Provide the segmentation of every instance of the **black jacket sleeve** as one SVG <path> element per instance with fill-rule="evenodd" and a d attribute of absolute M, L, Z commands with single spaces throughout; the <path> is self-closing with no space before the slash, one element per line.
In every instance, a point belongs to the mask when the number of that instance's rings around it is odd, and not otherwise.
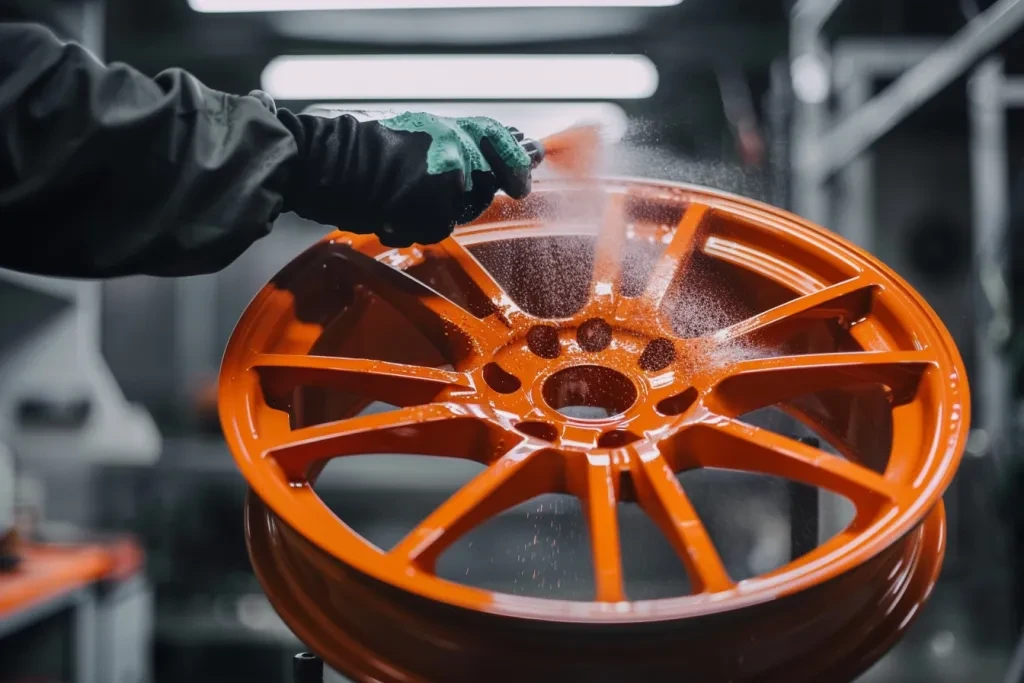
<path fill-rule="evenodd" d="M 226 266 L 256 240 L 267 234 L 283 207 L 283 193 L 298 152 L 293 134 L 255 97 L 230 95 L 210 89 L 182 70 L 169 70 L 151 79 L 123 64 L 104 65 L 78 44 L 62 42 L 44 27 L 22 23 L 0 23 L 0 267 L 47 275 L 93 278 L 138 274 L 177 276 L 213 272 Z"/>

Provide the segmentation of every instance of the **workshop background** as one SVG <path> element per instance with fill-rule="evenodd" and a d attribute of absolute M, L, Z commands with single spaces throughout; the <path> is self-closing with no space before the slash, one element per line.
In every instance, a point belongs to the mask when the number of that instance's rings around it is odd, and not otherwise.
<path fill-rule="evenodd" d="M 287 108 L 413 109 L 493 115 L 538 138 L 580 120 L 600 121 L 613 141 L 611 173 L 697 183 L 765 200 L 828 226 L 875 254 L 922 293 L 948 326 L 966 360 L 974 396 L 973 430 L 959 475 L 946 496 L 950 534 L 945 569 L 934 595 L 905 639 L 861 679 L 866 683 L 1024 682 L 1014 651 L 1024 615 L 1024 505 L 1019 498 L 1022 418 L 1020 387 L 1023 264 L 1013 240 L 1024 212 L 1024 117 L 1024 0 L 632 0 L 550 3 L 509 0 L 33 0 L 19 3 L 25 13 L 56 24 L 107 59 L 124 61 L 149 74 L 182 66 L 212 87 L 239 94 L 262 86 Z M 16 526 L 22 539 L 72 552 L 67 587 L 23 611 L 0 611 L 0 681 L 247 683 L 290 680 L 290 659 L 303 646 L 276 617 L 249 568 L 242 528 L 243 482 L 219 432 L 213 386 L 221 354 L 244 305 L 275 272 L 322 234 L 322 228 L 285 215 L 271 234 L 221 274 L 177 280 L 138 278 L 92 283 L 49 280 L 0 271 L 0 538 Z M 328 471 L 318 489 L 340 517 L 372 539 L 398 538 L 464 481 L 464 471 L 386 459 L 356 460 Z M 719 483 L 716 496 L 694 496 L 724 557 L 755 571 L 788 556 L 794 531 L 784 490 L 740 474 Z M 431 52 L 464 58 L 460 71 L 428 84 L 401 79 L 351 79 L 352 70 L 380 68 L 370 54 L 413 60 Z M 643 580 L 655 588 L 679 573 L 677 561 L 653 533 L 635 539 Z M 541 56 L 544 65 L 499 88 L 473 62 L 490 54 Z M 477 533 L 497 556 L 534 528 L 503 517 Z M 486 585 L 502 586 L 509 576 L 477 556 L 459 558 Z M 567 529 L 584 527 L 580 507 L 563 501 L 545 509 Z M 565 55 L 600 55 L 617 59 L 567 64 Z M 319 79 L 301 56 L 323 56 Z M 16 560 L 0 560 L 0 586 Z M 473 99 L 484 82 L 493 98 Z"/>

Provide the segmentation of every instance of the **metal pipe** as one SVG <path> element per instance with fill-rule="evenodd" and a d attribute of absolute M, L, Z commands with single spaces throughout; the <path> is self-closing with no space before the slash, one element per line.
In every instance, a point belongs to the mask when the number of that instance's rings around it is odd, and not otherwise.
<path fill-rule="evenodd" d="M 819 34 L 825 25 L 844 0 L 797 0 L 790 12 L 791 19 L 800 20 L 806 19 L 808 23 L 807 28 Z"/>
<path fill-rule="evenodd" d="M 877 79 L 897 76 L 922 61 L 941 44 L 934 40 L 848 39 L 836 45 L 833 51 L 834 87 L 841 116 L 848 116 L 868 102 L 873 94 Z M 835 213 L 835 230 L 871 253 L 875 248 L 874 211 L 875 199 L 874 156 L 868 149 L 846 167 L 839 171 L 836 178 L 838 198 Z"/>
<path fill-rule="evenodd" d="M 792 116 L 792 90 L 789 83 L 788 60 L 780 57 L 772 63 L 770 73 L 771 82 L 766 107 L 770 130 L 770 147 L 769 160 L 771 168 L 772 191 L 771 202 L 776 206 L 787 209 L 791 207 L 789 182 L 791 135 L 790 123 Z"/>
<path fill-rule="evenodd" d="M 904 120 L 924 103 L 950 84 L 1017 31 L 1024 22 L 1024 0 L 998 0 L 990 8 L 973 19 L 942 46 L 857 111 L 837 124 L 822 138 L 821 143 L 804 151 L 805 156 L 799 162 L 823 180 L 847 165 L 866 149 Z"/>
<path fill-rule="evenodd" d="M 830 222 L 830 209 L 828 193 L 823 178 L 806 161 L 812 158 L 829 121 L 827 96 L 811 100 L 797 88 L 797 79 L 790 74 L 796 96 L 791 119 L 791 155 L 792 173 L 791 198 L 793 212 L 822 225 Z M 790 14 L 790 68 L 795 72 L 798 66 L 817 66 L 824 78 L 828 68 L 828 53 L 821 39 L 821 29 L 837 5 L 838 0 L 800 0 Z"/>
<path fill-rule="evenodd" d="M 985 431 L 998 464 L 1005 447 L 1010 428 L 1010 407 L 1012 399 L 1011 371 L 1007 350 L 1012 328 L 1008 283 L 1007 240 L 1010 195 L 1005 105 L 1000 96 L 1003 85 L 1003 68 L 1000 58 L 991 58 L 976 70 L 968 85 L 971 132 L 971 156 L 974 245 L 972 268 L 973 272 L 976 361 L 973 380 L 976 410 L 975 425 Z"/>
<path fill-rule="evenodd" d="M 875 249 L 875 235 L 874 224 L 875 198 L 874 155 L 867 151 L 837 174 L 838 196 L 835 211 L 835 229 L 846 238 L 866 250 L 873 253 Z M 837 93 L 840 109 L 846 112 L 854 111 L 870 99 L 877 73 L 859 71 L 856 78 L 852 77 L 844 84 L 837 83 Z"/>
<path fill-rule="evenodd" d="M 1024 77 L 1004 77 L 1003 82 L 1001 97 L 1005 107 L 1024 107 Z"/>

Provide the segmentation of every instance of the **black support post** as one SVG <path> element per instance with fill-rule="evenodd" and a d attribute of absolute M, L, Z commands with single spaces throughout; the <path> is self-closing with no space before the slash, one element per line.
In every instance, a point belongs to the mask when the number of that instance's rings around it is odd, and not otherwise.
<path fill-rule="evenodd" d="M 295 656 L 293 660 L 293 683 L 323 683 L 323 662 L 320 658 L 313 654 L 308 652 L 303 652 Z"/>

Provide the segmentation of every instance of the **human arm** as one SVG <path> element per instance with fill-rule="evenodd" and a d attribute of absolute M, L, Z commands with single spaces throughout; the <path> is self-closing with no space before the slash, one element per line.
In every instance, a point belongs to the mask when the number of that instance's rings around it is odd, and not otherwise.
<path fill-rule="evenodd" d="M 172 68 L 152 79 L 123 64 L 105 65 L 79 45 L 62 42 L 38 25 L 0 23 L 0 233 L 8 245 L 0 250 L 0 266 L 40 274 L 91 278 L 138 274 L 179 276 L 211 272 L 223 268 L 270 230 L 279 213 L 290 210 L 312 220 L 358 232 L 375 232 L 394 246 L 440 241 L 458 224 L 472 219 L 487 207 L 498 188 L 520 197 L 529 192 L 529 160 L 506 129 L 488 119 L 441 119 L 427 115 L 406 115 L 389 122 L 358 122 L 350 116 L 330 119 L 291 113 L 253 96 L 236 96 L 210 89 L 186 72 Z"/>
<path fill-rule="evenodd" d="M 105 65 L 79 45 L 62 42 L 40 25 L 0 23 L 0 234 L 7 246 L 0 248 L 0 266 L 39 274 L 92 278 L 134 274 L 187 275 L 216 271 L 231 262 L 254 241 L 268 233 L 283 206 L 283 189 L 298 151 L 293 135 L 257 98 L 216 92 L 181 70 L 168 70 L 152 79 L 125 65 Z"/>

